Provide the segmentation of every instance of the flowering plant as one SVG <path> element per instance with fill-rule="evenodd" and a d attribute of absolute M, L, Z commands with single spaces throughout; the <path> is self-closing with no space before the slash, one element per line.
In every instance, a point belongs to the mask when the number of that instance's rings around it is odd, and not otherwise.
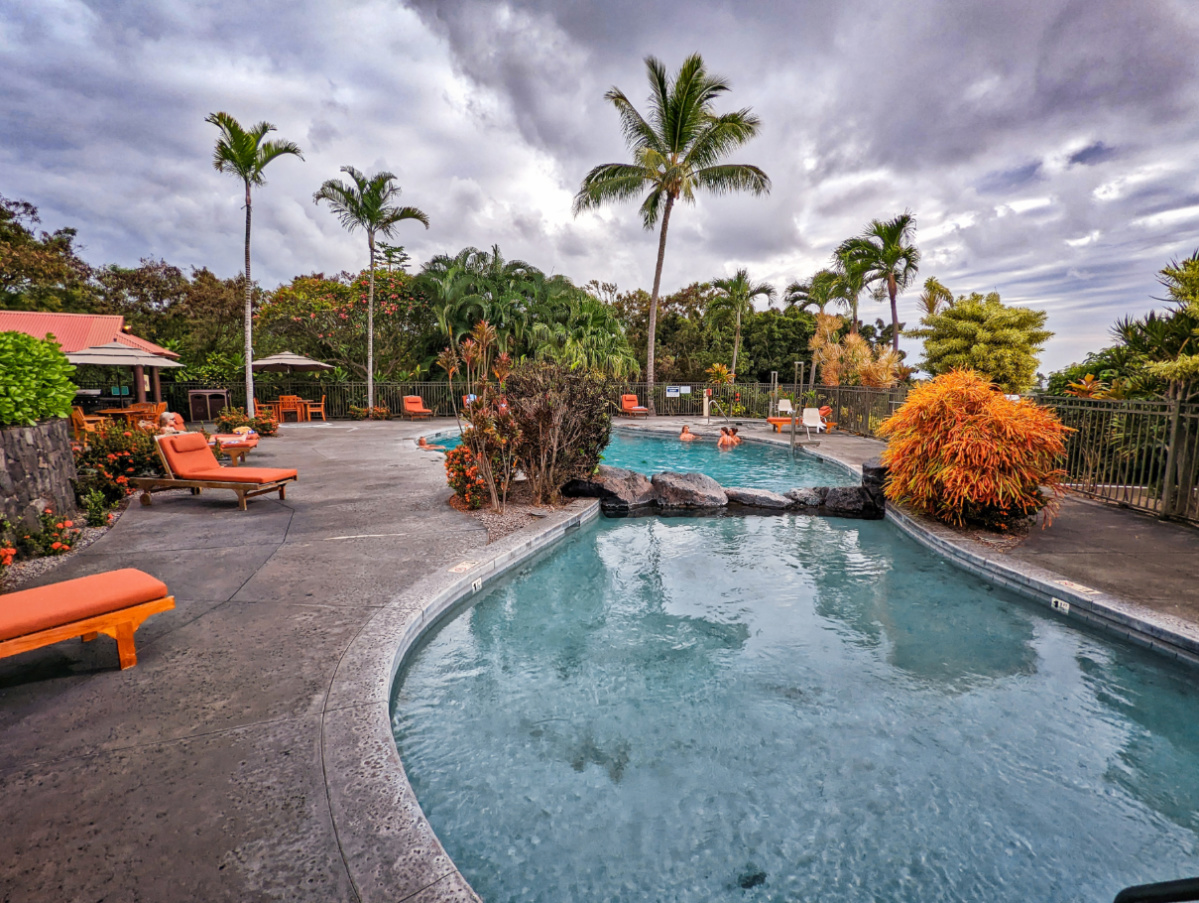
<path fill-rule="evenodd" d="M 248 427 L 262 436 L 272 436 L 277 434 L 278 428 L 278 422 L 269 414 L 250 417 L 243 407 L 225 407 L 218 415 L 215 421 L 217 432 L 224 433 L 231 433 L 242 427 Z"/>
<path fill-rule="evenodd" d="M 448 451 L 445 457 L 445 464 L 448 484 L 470 509 L 482 508 L 488 501 L 489 492 L 476 464 L 474 454 L 468 446 L 460 445 Z"/>
<path fill-rule="evenodd" d="M 82 531 L 74 525 L 74 520 L 57 517 L 51 508 L 46 508 L 39 517 L 40 529 L 25 533 L 18 533 L 17 546 L 23 557 L 36 557 L 63 554 L 69 552 Z M 8 559 L 11 564 L 12 555 Z"/>
<path fill-rule="evenodd" d="M 383 405 L 378 405 L 371 407 L 349 405 L 349 412 L 352 419 L 357 420 L 363 420 L 367 419 L 384 421 L 389 419 L 390 415 L 389 409 Z"/>
<path fill-rule="evenodd" d="M 101 492 L 110 504 L 114 504 L 133 491 L 129 484 L 129 477 L 141 475 L 159 475 L 164 474 L 152 434 L 139 430 L 125 430 L 113 425 L 99 427 L 95 432 L 88 434 L 88 444 L 73 446 L 77 475 L 75 490 L 81 505 L 93 490 Z"/>

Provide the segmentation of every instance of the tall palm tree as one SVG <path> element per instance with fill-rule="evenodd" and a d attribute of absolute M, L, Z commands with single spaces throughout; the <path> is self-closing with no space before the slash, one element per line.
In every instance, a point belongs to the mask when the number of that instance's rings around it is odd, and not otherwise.
<path fill-rule="evenodd" d="M 826 306 L 835 298 L 836 273 L 828 269 L 821 269 L 806 282 L 795 281 L 787 286 L 782 300 L 786 308 L 796 307 L 802 312 L 811 306 L 819 312 L 824 314 Z"/>
<path fill-rule="evenodd" d="M 915 217 L 908 211 L 888 221 L 873 220 L 861 235 L 844 243 L 842 247 L 846 255 L 861 268 L 864 275 L 864 284 L 881 283 L 885 288 L 890 300 L 893 331 L 893 350 L 898 352 L 900 331 L 897 308 L 897 294 L 913 281 L 918 271 L 920 252 L 914 245 Z"/>
<path fill-rule="evenodd" d="M 743 268 L 738 270 L 732 278 L 714 281 L 713 285 L 717 292 L 712 304 L 712 310 L 729 314 L 735 317 L 735 332 L 731 371 L 735 379 L 741 336 L 741 326 L 743 315 L 752 310 L 754 297 L 774 298 L 776 293 L 774 287 L 766 283 L 751 283 L 747 270 Z"/>
<path fill-rule="evenodd" d="M 215 146 L 213 161 L 214 168 L 220 172 L 230 173 L 242 179 L 244 184 L 246 220 L 245 233 L 245 315 L 244 334 L 246 410 L 253 417 L 255 405 L 254 401 L 252 333 L 252 290 L 250 245 L 251 229 L 251 187 L 265 185 L 263 172 L 266 166 L 278 156 L 291 155 L 304 159 L 298 145 L 290 141 L 264 140 L 269 132 L 275 131 L 275 126 L 265 121 L 258 123 L 248 130 L 244 129 L 233 116 L 224 112 L 209 114 L 205 121 L 218 127 L 220 134 Z"/>
<path fill-rule="evenodd" d="M 676 201 L 694 203 L 696 190 L 706 190 L 718 195 L 743 189 L 758 195 L 769 192 L 770 180 L 757 166 L 721 162 L 733 151 L 756 135 L 761 122 L 748 108 L 719 115 L 712 110 L 713 101 L 730 87 L 724 79 L 708 73 L 699 54 L 689 55 L 672 81 L 662 63 L 651 55 L 645 59 L 651 90 L 649 119 L 642 116 L 619 88 L 613 87 L 604 95 L 617 109 L 627 145 L 633 154 L 633 163 L 609 163 L 596 166 L 585 177 L 572 205 L 575 215 L 610 201 L 628 201 L 649 190 L 639 207 L 644 228 L 649 231 L 661 219 L 659 240 L 648 321 L 647 356 L 648 407 L 654 412 L 653 394 L 657 309 L 670 214 Z"/>
<path fill-rule="evenodd" d="M 373 324 L 376 234 L 391 238 L 398 224 L 405 220 L 417 220 L 429 228 L 428 216 L 417 208 L 396 206 L 390 203 L 402 193 L 391 172 L 380 172 L 369 178 L 351 166 L 342 166 L 341 171 L 349 176 L 352 184 L 333 178 L 324 182 L 313 198 L 317 205 L 323 200 L 327 201 L 345 229 L 351 233 L 360 228 L 367 234 L 370 276 L 368 302 L 367 346 L 367 407 L 374 408 L 374 336 Z"/>
<path fill-rule="evenodd" d="M 923 284 L 923 291 L 920 296 L 919 301 L 922 313 L 926 316 L 934 316 L 944 308 L 952 306 L 954 302 L 954 297 L 951 291 L 934 277 L 929 277 Z"/>

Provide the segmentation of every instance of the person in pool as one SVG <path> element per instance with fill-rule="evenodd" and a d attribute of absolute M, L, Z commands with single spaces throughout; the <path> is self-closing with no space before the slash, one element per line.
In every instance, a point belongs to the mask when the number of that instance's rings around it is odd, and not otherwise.
<path fill-rule="evenodd" d="M 721 434 L 716 446 L 721 449 L 730 449 L 736 445 L 735 438 L 727 427 L 721 427 Z"/>
<path fill-rule="evenodd" d="M 692 433 L 688 425 L 683 425 L 678 438 L 682 441 L 692 441 L 699 438 L 696 434 Z"/>
<path fill-rule="evenodd" d="M 733 444 L 737 445 L 741 444 L 742 440 L 739 436 L 737 427 L 729 427 L 729 433 L 733 440 Z"/>
<path fill-rule="evenodd" d="M 425 437 L 421 436 L 418 441 L 418 448 L 423 450 L 444 451 L 446 450 L 443 446 L 433 445 L 428 444 Z"/>

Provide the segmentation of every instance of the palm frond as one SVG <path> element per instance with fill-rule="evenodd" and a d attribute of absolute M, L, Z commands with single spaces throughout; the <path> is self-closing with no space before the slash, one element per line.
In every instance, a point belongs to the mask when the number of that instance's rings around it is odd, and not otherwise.
<path fill-rule="evenodd" d="M 734 191 L 749 191 L 756 195 L 769 193 L 771 186 L 770 178 L 758 167 L 745 164 L 720 164 L 706 167 L 695 172 L 691 179 L 696 185 L 719 195 Z"/>
<path fill-rule="evenodd" d="M 573 202 L 573 214 L 597 207 L 608 201 L 622 201 L 630 199 L 639 193 L 648 181 L 645 168 L 636 165 L 617 163 L 596 165 L 585 177 L 582 185 Z"/>

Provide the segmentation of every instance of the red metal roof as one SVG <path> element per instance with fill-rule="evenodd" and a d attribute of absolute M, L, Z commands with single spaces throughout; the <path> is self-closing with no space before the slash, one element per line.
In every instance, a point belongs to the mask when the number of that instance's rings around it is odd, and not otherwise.
<path fill-rule="evenodd" d="M 119 315 L 98 315 L 0 310 L 0 332 L 11 331 L 22 332 L 41 339 L 51 333 L 65 354 L 107 344 L 115 341 L 150 353 L 177 359 L 177 354 L 146 340 L 123 331 L 123 317 Z"/>

